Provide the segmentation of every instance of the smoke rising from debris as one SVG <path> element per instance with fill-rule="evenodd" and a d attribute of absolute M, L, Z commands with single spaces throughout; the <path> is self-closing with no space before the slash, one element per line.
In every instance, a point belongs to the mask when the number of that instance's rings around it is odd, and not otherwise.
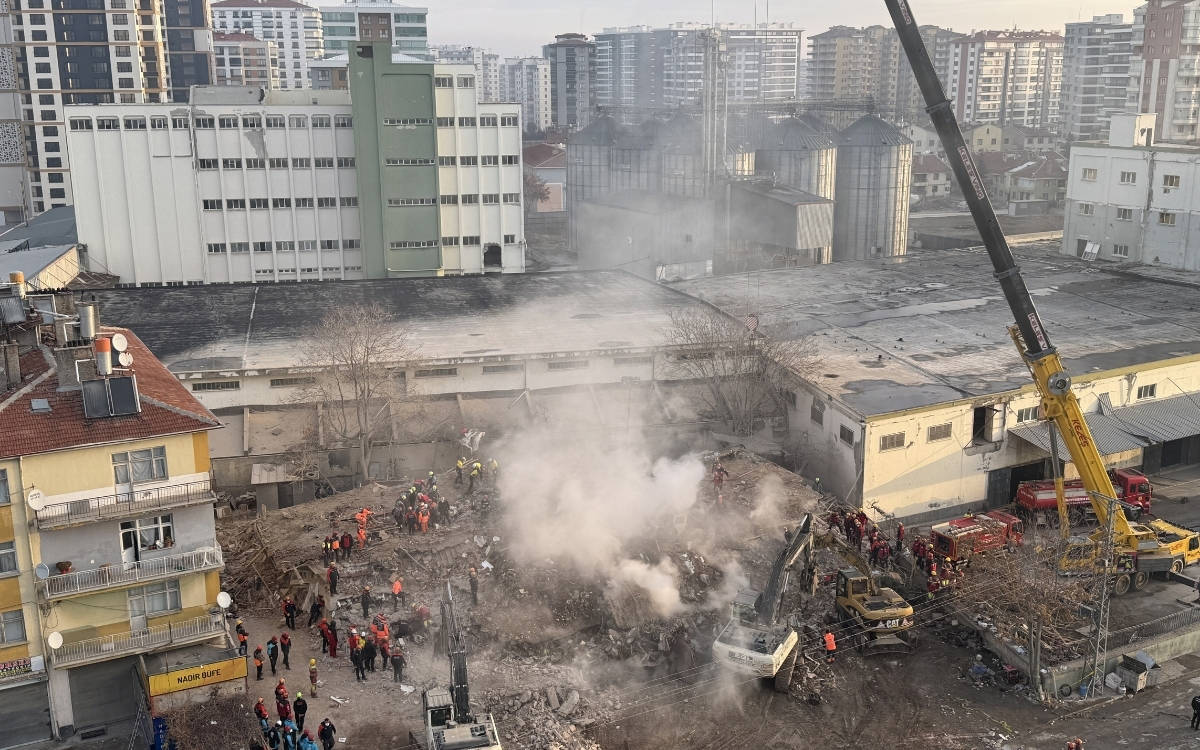
<path fill-rule="evenodd" d="M 750 514 L 750 520 L 755 524 L 761 527 L 780 526 L 783 522 L 783 513 L 786 503 L 786 491 L 782 479 L 776 474 L 767 474 L 758 484 L 754 507 Z"/>

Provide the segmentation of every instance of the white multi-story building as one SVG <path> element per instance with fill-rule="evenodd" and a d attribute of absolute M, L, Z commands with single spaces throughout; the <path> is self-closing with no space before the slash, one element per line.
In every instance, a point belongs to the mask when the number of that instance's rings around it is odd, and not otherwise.
<path fill-rule="evenodd" d="M 321 58 L 325 55 L 321 14 L 317 8 L 294 0 L 220 0 L 212 4 L 213 28 L 215 32 L 252 34 L 257 39 L 274 42 L 278 50 L 280 88 L 308 88 L 310 84 L 308 65 L 310 60 Z"/>
<path fill-rule="evenodd" d="M 549 129 L 552 125 L 551 89 L 549 60 L 543 58 L 506 58 L 500 69 L 500 82 L 499 101 L 517 103 L 521 105 L 523 122 L 527 130 L 534 131 L 543 131 Z"/>
<path fill-rule="evenodd" d="M 951 76 L 947 90 L 960 122 L 991 122 L 1022 125 L 1057 131 L 1059 122 L 1062 79 L 1063 37 L 1059 34 L 1040 31 L 982 31 L 955 40 L 956 52 L 953 58 Z"/>
<path fill-rule="evenodd" d="M 144 104 L 67 107 L 68 142 L 75 159 L 76 218 L 79 236 L 97 266 L 121 277 L 121 284 L 144 285 L 362 278 L 362 271 L 352 115 L 347 91 L 270 91 L 261 102 L 258 88 L 213 87 L 196 89 L 188 106 Z"/>
<path fill-rule="evenodd" d="M 250 86 L 268 89 L 279 89 L 279 68 L 278 51 L 275 42 L 260 40 L 249 34 L 215 32 L 214 37 L 214 57 L 215 69 L 214 84 L 222 86 Z"/>
<path fill-rule="evenodd" d="M 1129 74 L 1132 27 L 1120 13 L 1093 17 L 1092 22 L 1066 23 L 1063 70 L 1061 114 L 1063 137 L 1067 142 L 1101 140 L 1107 136 L 1110 116 L 1125 111 Z"/>
<path fill-rule="evenodd" d="M 420 55 L 428 53 L 427 8 L 414 6 L 382 0 L 344 0 L 341 4 L 324 6 L 320 8 L 324 34 L 324 45 L 327 52 L 332 53 L 347 52 L 354 41 L 390 41 L 392 50 L 412 55 Z"/>
<path fill-rule="evenodd" d="M 13 22 L 14 12 L 6 2 L 0 10 L 0 218 L 6 224 L 17 223 L 25 219 L 29 212 L 28 195 L 26 188 L 26 170 L 16 48 L 14 43 Z"/>
<path fill-rule="evenodd" d="M 1200 146 L 1154 142 L 1155 114 L 1112 115 L 1108 144 L 1077 144 L 1072 148 L 1068 175 L 1062 253 L 1086 257 L 1158 265 L 1192 271 L 1200 270 Z"/>
<path fill-rule="evenodd" d="M 499 54 L 477 47 L 454 45 L 439 45 L 432 49 L 433 58 L 438 62 L 449 64 L 470 65 L 474 67 L 475 76 L 478 83 L 477 90 L 480 102 L 497 102 L 502 100 L 502 61 Z"/>
<path fill-rule="evenodd" d="M 730 102 L 784 101 L 797 98 L 803 31 L 788 24 L 773 23 L 755 25 L 719 24 L 715 28 L 724 48 L 726 79 L 725 94 Z M 669 107 L 698 104 L 705 77 L 704 61 L 707 32 L 715 27 L 708 25 L 688 23 L 672 25 L 654 32 L 655 72 L 661 62 L 661 77 L 651 75 L 650 80 L 659 82 L 662 91 L 651 100 L 657 105 Z"/>
<path fill-rule="evenodd" d="M 1159 139 L 1186 143 L 1200 142 L 1200 0 L 1150 0 L 1134 10 L 1126 112 L 1156 113 L 1157 117 L 1155 136 Z"/>

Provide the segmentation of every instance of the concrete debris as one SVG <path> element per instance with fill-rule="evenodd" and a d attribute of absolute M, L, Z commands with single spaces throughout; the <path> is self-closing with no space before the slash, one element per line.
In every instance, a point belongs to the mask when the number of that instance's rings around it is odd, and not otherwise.
<path fill-rule="evenodd" d="M 580 697 L 578 691 L 571 690 L 558 708 L 558 713 L 569 717 L 579 705 Z"/>

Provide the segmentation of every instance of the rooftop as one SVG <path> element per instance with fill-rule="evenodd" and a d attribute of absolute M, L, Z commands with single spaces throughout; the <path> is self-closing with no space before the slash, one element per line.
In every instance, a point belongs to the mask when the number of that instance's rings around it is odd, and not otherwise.
<path fill-rule="evenodd" d="M 930 154 L 913 155 L 912 168 L 913 174 L 923 174 L 950 173 L 950 168 L 939 158 Z"/>
<path fill-rule="evenodd" d="M 1031 161 L 1009 170 L 1008 174 L 1015 177 L 1033 179 L 1065 179 L 1067 172 L 1061 158 L 1049 157 Z"/>
<path fill-rule="evenodd" d="M 214 31 L 213 38 L 215 42 L 247 42 L 266 43 L 265 40 L 260 40 L 251 34 L 242 32 L 234 33 Z"/>
<path fill-rule="evenodd" d="M 669 310 L 694 304 L 678 292 L 618 271 L 327 282 L 318 284 L 215 285 L 162 288 L 95 290 L 104 320 L 135 324 L 141 336 L 173 373 L 295 367 L 304 363 L 299 348 L 306 331 L 312 331 L 325 311 L 340 303 L 379 302 L 396 316 L 380 326 L 406 326 L 419 344 L 421 360 L 430 361 L 644 348 L 662 345 Z"/>
<path fill-rule="evenodd" d="M 535 143 L 524 148 L 522 159 L 525 165 L 531 168 L 566 168 L 566 149 L 555 144 L 543 143 Z"/>
<path fill-rule="evenodd" d="M 52 355 L 45 349 L 31 349 L 21 354 L 22 387 L 0 395 L 0 420 L 5 426 L 0 432 L 0 459 L 84 446 L 213 429 L 221 425 L 163 365 L 137 336 L 127 329 L 103 327 L 104 334 L 124 333 L 128 340 L 128 351 L 133 357 L 141 408 L 139 414 L 91 419 L 84 417 L 82 390 L 59 390 Z M 45 399 L 49 408 L 34 412 L 31 402 L 36 399 Z"/>
<path fill-rule="evenodd" d="M 788 185 L 775 184 L 765 181 L 741 181 L 733 183 L 735 188 L 761 196 L 765 198 L 790 205 L 798 205 L 822 203 L 832 203 L 833 201 Z"/>
<path fill-rule="evenodd" d="M 39 247 L 47 245 L 73 245 L 78 242 L 74 206 L 63 206 L 52 209 L 33 218 L 26 222 L 16 225 L 0 234 L 0 241 L 29 240 L 29 247 Z"/>
<path fill-rule="evenodd" d="M 754 279 L 734 284 L 722 277 L 682 281 L 671 286 L 715 304 L 732 315 L 758 314 L 765 334 L 788 338 L 814 335 L 822 357 L 818 386 L 866 417 L 1030 387 L 1030 377 L 1006 332 L 1013 319 L 993 277 L 989 259 L 981 247 L 952 250 L 910 250 L 907 256 L 757 273 Z M 1200 353 L 1200 305 L 1196 304 L 1200 275 L 1175 272 L 1172 279 L 1141 273 L 1135 268 L 1018 249 L 1014 251 L 1049 332 L 1074 376 Z"/>
<path fill-rule="evenodd" d="M 11 272 L 22 272 L 27 280 L 31 280 L 39 273 L 74 249 L 76 245 L 50 245 L 38 247 L 30 247 L 22 240 L 14 246 L 11 242 L 0 241 L 0 279 L 7 281 Z M 66 283 L 67 279 L 57 283 Z"/>
<path fill-rule="evenodd" d="M 293 0 L 218 0 L 210 4 L 210 8 L 219 9 L 239 8 L 237 9 L 276 8 L 307 10 L 318 10 L 315 6 Z"/>

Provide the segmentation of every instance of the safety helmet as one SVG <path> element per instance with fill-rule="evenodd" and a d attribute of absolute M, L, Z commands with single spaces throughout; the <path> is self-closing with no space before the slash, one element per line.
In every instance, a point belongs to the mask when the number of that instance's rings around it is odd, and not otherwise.
<path fill-rule="evenodd" d="M 237 618 L 236 624 L 243 624 L 243 620 L 239 618 L 238 620 Z"/>
<path fill-rule="evenodd" d="M 278 727 L 284 726 L 282 720 L 277 720 L 276 725 Z"/>
<path fill-rule="evenodd" d="M 303 693 L 301 692 L 297 692 L 296 694 L 296 698 L 303 698 Z"/>
<path fill-rule="evenodd" d="M 310 666 L 315 666 L 316 662 L 315 658 L 310 658 L 309 663 Z"/>

